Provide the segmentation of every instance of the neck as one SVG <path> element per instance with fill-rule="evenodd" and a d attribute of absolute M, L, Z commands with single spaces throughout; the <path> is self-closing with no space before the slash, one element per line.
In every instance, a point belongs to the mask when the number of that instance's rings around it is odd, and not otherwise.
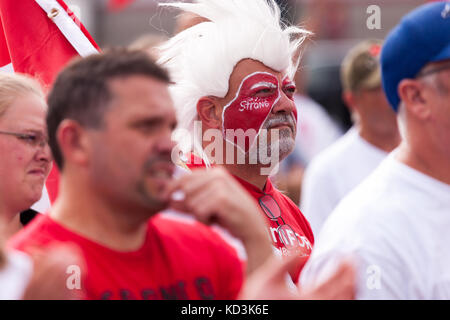
<path fill-rule="evenodd" d="M 95 242 L 115 250 L 124 252 L 137 250 L 144 244 L 147 230 L 148 213 L 140 215 L 128 206 L 128 210 L 118 205 L 109 199 L 102 198 L 88 183 L 81 183 L 75 179 L 70 179 L 67 176 L 61 175 L 59 194 L 57 199 L 50 214 L 50 217 L 69 229 Z"/>
<path fill-rule="evenodd" d="M 5 239 L 9 239 L 11 237 L 16 233 L 22 228 L 22 224 L 20 222 L 20 213 L 16 212 L 18 211 L 4 206 L 3 205 L 0 209 L 0 215 L 2 218 L 2 222 L 4 225 L 2 229 L 3 234 L 2 235 Z"/>
<path fill-rule="evenodd" d="M 411 167 L 435 179 L 450 185 L 450 158 L 437 154 L 432 150 L 432 146 L 430 144 L 422 146 L 424 148 L 416 148 L 404 140 L 398 149 L 397 158 L 398 160 Z"/>
<path fill-rule="evenodd" d="M 7 259 L 6 260 L 6 255 L 4 251 L 4 246 L 6 239 L 6 235 L 5 237 L 6 230 L 5 232 L 7 222 L 5 218 L 1 215 L 1 211 L 0 214 L 0 272 L 6 263 Z"/>
<path fill-rule="evenodd" d="M 238 177 L 252 184 L 262 190 L 263 190 L 269 176 L 270 172 L 272 172 L 275 167 L 272 163 L 268 166 L 264 166 L 259 164 L 251 164 L 248 155 L 244 156 L 239 153 L 236 146 L 230 144 L 224 140 L 223 151 L 220 156 L 217 155 L 215 159 L 209 159 L 212 164 L 219 165 L 226 169 L 229 173 Z M 209 146 L 204 142 L 203 149 Z M 232 161 L 228 160 L 232 159 Z"/>
<path fill-rule="evenodd" d="M 23 227 L 22 223 L 20 221 L 20 213 L 17 214 L 10 220 L 5 229 L 5 235 L 6 239 L 8 239 L 12 237 L 15 234 L 20 231 Z"/>
<path fill-rule="evenodd" d="M 223 167 L 230 173 L 254 185 L 260 189 L 263 190 L 268 178 L 269 177 L 265 175 L 261 175 L 261 167 L 256 165 L 230 165 L 224 164 Z"/>
<path fill-rule="evenodd" d="M 400 134 L 399 134 L 398 130 L 387 131 L 383 132 L 375 132 L 364 126 L 360 125 L 358 128 L 359 135 L 365 140 L 374 146 L 388 153 L 395 149 L 399 144 L 401 140 Z"/>

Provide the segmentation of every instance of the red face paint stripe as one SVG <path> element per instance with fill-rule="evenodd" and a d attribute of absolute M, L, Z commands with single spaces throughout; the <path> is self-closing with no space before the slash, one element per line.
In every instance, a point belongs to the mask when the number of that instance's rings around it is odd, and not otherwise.
<path fill-rule="evenodd" d="M 296 86 L 294 82 L 286 75 L 282 83 L 283 90 L 296 89 Z M 293 112 L 294 116 L 294 119 L 297 124 L 298 121 L 298 115 L 297 108 L 294 108 Z M 294 100 L 293 96 L 289 96 L 287 97 L 293 101 L 295 101 Z"/>
<path fill-rule="evenodd" d="M 235 98 L 228 104 L 224 108 L 222 116 L 223 122 L 223 134 L 226 140 L 232 143 L 242 150 L 247 152 L 256 140 L 263 124 L 266 120 L 272 110 L 273 106 L 277 103 L 280 97 L 280 92 L 278 84 L 278 80 L 273 74 L 262 72 L 256 72 L 245 77 L 242 81 Z M 227 138 L 226 131 L 230 129 L 235 130 L 243 129 L 244 133 L 251 129 L 258 134 L 253 137 L 249 137 L 249 144 L 240 145 L 236 136 L 233 137 L 235 141 L 231 141 Z M 263 93 L 261 97 L 256 96 L 259 90 L 265 89 L 273 90 L 273 93 Z"/>

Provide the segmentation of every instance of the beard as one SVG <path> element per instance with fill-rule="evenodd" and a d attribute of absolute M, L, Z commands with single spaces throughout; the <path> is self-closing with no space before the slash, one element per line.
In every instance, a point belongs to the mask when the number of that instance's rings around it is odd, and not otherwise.
<path fill-rule="evenodd" d="M 153 156 L 147 160 L 143 168 L 143 173 L 139 180 L 137 181 L 136 186 L 136 190 L 140 197 L 147 206 L 155 210 L 160 210 L 164 209 L 168 206 L 169 200 L 162 196 L 168 184 L 172 179 L 172 175 L 167 172 L 162 176 L 166 178 L 166 183 L 162 185 L 159 183 L 155 182 L 153 178 L 155 173 L 159 171 L 161 175 L 161 170 L 153 169 L 153 166 L 159 164 L 173 165 L 170 153 L 163 153 Z"/>
<path fill-rule="evenodd" d="M 295 132 L 296 124 L 292 114 L 281 114 L 279 115 L 275 115 L 267 119 L 263 125 L 262 130 L 258 139 L 258 143 L 254 145 L 254 150 L 252 151 L 257 153 L 259 163 L 265 163 L 262 158 L 265 157 L 271 158 L 271 161 L 279 162 L 286 158 L 293 150 L 295 146 Z M 275 126 L 286 122 L 290 127 L 288 128 L 276 129 L 269 129 Z M 274 139 L 273 134 L 278 134 L 278 138 Z M 270 140 L 269 137 L 269 132 L 270 134 Z"/>

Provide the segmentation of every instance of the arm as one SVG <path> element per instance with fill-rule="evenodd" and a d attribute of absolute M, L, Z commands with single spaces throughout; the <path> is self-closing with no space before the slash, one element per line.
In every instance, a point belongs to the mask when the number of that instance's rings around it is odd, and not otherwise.
<path fill-rule="evenodd" d="M 171 196 L 171 207 L 179 211 L 190 213 L 198 220 L 206 224 L 217 224 L 226 229 L 234 236 L 241 240 L 247 252 L 247 274 L 252 272 L 272 255 L 272 248 L 267 234 L 264 220 L 256 201 L 224 169 L 220 168 L 215 168 L 211 170 L 195 170 L 191 174 L 183 176 L 170 187 L 168 192 Z M 175 192 L 183 193 L 182 199 L 172 199 Z"/>
<path fill-rule="evenodd" d="M 83 299 L 83 294 L 82 289 L 71 288 L 67 285 L 70 281 L 70 266 L 76 266 L 83 270 L 84 268 L 84 263 L 81 257 L 81 252 L 73 245 L 52 245 L 47 248 L 34 248 L 30 251 L 33 262 L 33 273 L 29 281 L 23 297 L 24 300 L 66 300 Z"/>
<path fill-rule="evenodd" d="M 355 274 L 354 267 L 348 262 L 342 263 L 326 280 L 319 284 L 297 291 L 289 287 L 286 279 L 287 273 L 295 267 L 297 262 L 298 257 L 293 256 L 282 260 L 274 258 L 270 259 L 250 276 L 240 294 L 240 299 L 249 300 L 347 300 L 354 299 L 356 290 L 355 281 Z"/>
<path fill-rule="evenodd" d="M 0 216 L 0 270 L 5 266 L 6 262 L 6 257 L 4 249 L 5 247 L 5 242 L 6 232 L 5 228 L 6 224 L 3 218 L 3 217 Z"/>

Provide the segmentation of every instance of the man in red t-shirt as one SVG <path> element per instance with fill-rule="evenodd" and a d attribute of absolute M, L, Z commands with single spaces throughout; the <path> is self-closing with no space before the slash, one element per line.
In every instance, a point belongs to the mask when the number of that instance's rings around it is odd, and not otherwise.
<path fill-rule="evenodd" d="M 297 115 L 293 97 L 295 90 L 293 78 L 298 65 L 300 45 L 309 32 L 296 27 L 284 28 L 280 22 L 280 11 L 275 1 L 257 0 L 242 1 L 198 0 L 193 3 L 160 4 L 175 7 L 201 16 L 198 24 L 179 33 L 162 46 L 159 61 L 168 68 L 175 82 L 171 91 L 180 121 L 179 130 L 176 134 L 179 149 L 184 155 L 184 165 L 192 169 L 197 167 L 222 166 L 235 177 L 246 190 L 252 194 L 260 206 L 262 215 L 267 218 L 268 232 L 276 253 L 284 256 L 293 253 L 302 257 L 296 270 L 292 275 L 296 281 L 306 258 L 310 255 L 314 239 L 309 223 L 294 203 L 273 186 L 268 176 L 294 148 L 297 126 Z M 186 191 L 187 185 L 182 185 L 179 190 Z"/>
<path fill-rule="evenodd" d="M 168 90 L 169 76 L 142 52 L 116 50 L 73 62 L 59 75 L 49 96 L 47 122 L 49 141 L 55 161 L 61 172 L 59 195 L 50 213 L 37 218 L 9 242 L 11 247 L 30 253 L 37 247 L 50 249 L 57 244 L 75 244 L 80 250 L 84 264 L 68 266 L 67 289 L 82 291 L 86 299 L 236 299 L 243 282 L 243 266 L 235 251 L 215 231 L 195 220 L 179 220 L 155 214 L 168 207 L 171 202 L 171 187 L 175 166 L 170 156 L 174 144 L 171 140 L 172 131 L 176 124 L 175 113 Z M 258 213 L 258 206 L 239 184 L 222 169 L 209 173 L 189 175 L 186 182 L 191 188 L 183 206 L 202 222 L 217 223 L 243 242 L 249 254 L 247 269 L 251 272 L 271 254 L 270 243 L 265 237 L 263 220 Z M 216 191 L 211 194 L 208 185 L 214 186 Z M 246 223 L 257 227 L 248 230 Z"/>

